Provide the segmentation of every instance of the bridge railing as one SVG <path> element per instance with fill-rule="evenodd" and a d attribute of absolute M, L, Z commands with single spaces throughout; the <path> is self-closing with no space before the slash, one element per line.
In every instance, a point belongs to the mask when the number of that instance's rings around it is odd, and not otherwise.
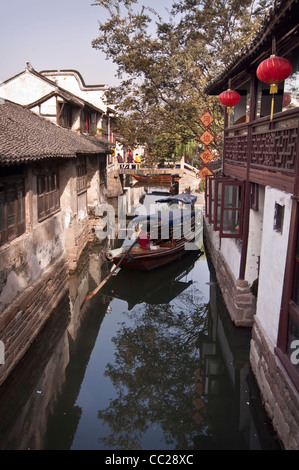
<path fill-rule="evenodd" d="M 198 168 L 194 167 L 191 165 L 185 162 L 184 158 L 180 159 L 182 160 L 170 162 L 170 161 L 164 163 L 163 169 L 164 168 L 173 168 L 174 172 L 176 170 L 175 169 L 183 171 L 188 172 L 194 173 L 196 175 L 198 171 Z M 116 161 L 115 161 L 107 165 L 107 170 L 110 171 L 114 171 L 124 169 L 137 169 L 141 168 L 139 163 L 126 163 L 128 162 L 120 163 Z"/>
<path fill-rule="evenodd" d="M 110 171 L 118 170 L 123 169 L 138 169 L 140 168 L 140 164 L 138 163 L 131 163 L 123 162 L 125 163 L 120 163 L 116 161 L 117 162 L 108 163 L 107 166 L 107 170 Z"/>

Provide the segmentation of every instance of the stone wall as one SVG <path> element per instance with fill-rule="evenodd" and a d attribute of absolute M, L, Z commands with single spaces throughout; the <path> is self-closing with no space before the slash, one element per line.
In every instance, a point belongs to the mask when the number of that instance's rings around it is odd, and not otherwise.
<path fill-rule="evenodd" d="M 256 310 L 256 298 L 252 293 L 247 281 L 236 279 L 229 268 L 222 253 L 215 245 L 212 240 L 213 234 L 212 228 L 205 220 L 204 225 L 204 236 L 205 246 L 208 251 L 215 270 L 216 276 L 222 295 L 231 318 L 236 326 L 252 327 L 254 322 L 254 317 Z"/>
<path fill-rule="evenodd" d="M 87 243 L 88 243 L 90 234 L 89 229 L 89 220 L 90 219 L 86 218 L 78 222 L 75 218 L 67 229 L 65 229 L 65 252 L 69 270 L 71 271 L 75 270 L 80 257 Z"/>
<path fill-rule="evenodd" d="M 2 314 L 0 318 L 0 340 L 4 343 L 5 363 L 0 365 L 0 385 L 1 385 L 24 355 L 50 316 L 53 310 L 58 304 L 67 291 L 68 287 L 67 280 L 68 275 L 64 258 L 59 260 L 54 263 L 33 283 L 18 296 Z"/>
<path fill-rule="evenodd" d="M 118 171 L 108 171 L 107 176 L 107 198 L 112 198 L 117 197 L 123 194 L 123 189 L 122 185 L 121 176 Z"/>
<path fill-rule="evenodd" d="M 260 389 L 266 412 L 272 421 L 273 427 L 283 444 L 286 450 L 299 450 L 299 400 L 298 393 L 295 389 L 279 359 L 269 348 L 266 338 L 257 322 L 255 322 L 252 333 L 251 347 L 250 352 L 250 363 Z"/>

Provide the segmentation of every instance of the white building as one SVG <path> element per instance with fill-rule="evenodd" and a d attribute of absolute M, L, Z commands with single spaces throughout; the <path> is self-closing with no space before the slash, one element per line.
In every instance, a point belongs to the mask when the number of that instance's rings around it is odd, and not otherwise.
<path fill-rule="evenodd" d="M 46 71 L 39 73 L 27 62 L 26 70 L 8 79 L 1 84 L 0 89 L 0 96 L 11 101 L 25 106 L 40 115 L 63 127 L 68 128 L 74 131 L 98 137 L 106 141 L 114 143 L 114 139 L 111 129 L 111 121 L 114 115 L 114 110 L 106 104 L 105 98 L 105 94 L 107 87 L 103 85 L 95 85 L 89 86 L 85 84 L 79 72 L 74 70 L 66 71 Z"/>

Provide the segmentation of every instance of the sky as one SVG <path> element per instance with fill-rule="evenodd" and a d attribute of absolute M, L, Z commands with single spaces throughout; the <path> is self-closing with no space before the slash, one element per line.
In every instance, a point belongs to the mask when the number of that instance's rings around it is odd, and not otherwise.
<path fill-rule="evenodd" d="M 0 0 L 0 82 L 5 80 L 25 70 L 27 60 L 31 63 L 32 67 L 37 71 L 57 69 L 74 69 L 80 72 L 86 85 L 96 85 L 100 84 L 115 85 L 119 82 L 116 77 L 116 67 L 112 62 L 107 60 L 105 54 L 91 47 L 92 40 L 98 37 L 98 22 L 105 17 L 105 10 L 98 6 L 92 6 L 93 0 Z M 165 13 L 167 18 L 166 8 L 171 8 L 172 0 L 144 0 L 140 3 L 156 9 L 161 15 Z"/>

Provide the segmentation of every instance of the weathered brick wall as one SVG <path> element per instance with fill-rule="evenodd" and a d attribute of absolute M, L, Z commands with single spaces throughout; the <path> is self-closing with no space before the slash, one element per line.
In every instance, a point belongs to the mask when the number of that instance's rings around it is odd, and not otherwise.
<path fill-rule="evenodd" d="M 4 364 L 0 364 L 0 386 L 8 376 L 23 356 L 38 334 L 50 316 L 53 310 L 65 294 L 68 288 L 67 279 L 67 268 L 64 258 L 52 264 L 37 281 L 24 290 L 0 316 L 0 340 L 4 343 L 5 357 Z"/>
<path fill-rule="evenodd" d="M 270 349 L 262 331 L 256 321 L 252 333 L 251 347 L 250 352 L 250 362 L 260 390 L 266 411 L 272 421 L 273 427 L 283 444 L 286 450 L 299 450 L 299 400 L 298 393 L 289 379 L 282 365 L 277 357 Z"/>

